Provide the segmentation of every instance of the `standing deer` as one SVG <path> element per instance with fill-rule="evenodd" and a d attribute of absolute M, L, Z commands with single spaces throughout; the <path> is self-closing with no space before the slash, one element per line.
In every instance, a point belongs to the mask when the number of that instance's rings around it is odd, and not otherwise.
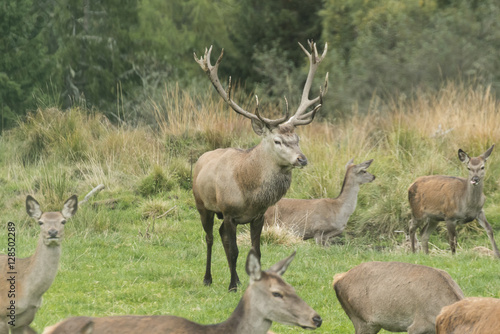
<path fill-rule="evenodd" d="M 297 295 L 293 287 L 286 283 L 281 277 L 295 256 L 295 252 L 285 259 L 278 262 L 266 271 L 262 271 L 259 258 L 256 252 L 253 248 L 248 255 L 246 263 L 246 270 L 250 278 L 249 284 L 238 305 L 229 318 L 221 323 L 210 325 L 202 325 L 180 317 L 164 315 L 156 316 L 114 316 L 97 318 L 81 317 L 69 318 L 45 330 L 42 334 L 71 334 L 93 321 L 93 334 L 133 334 L 137 333 L 164 334 L 182 334 L 186 333 L 203 334 L 235 333 L 242 334 L 266 334 L 274 321 L 284 324 L 298 326 L 308 329 L 315 329 L 321 326 L 323 320 L 308 304 Z"/>
<path fill-rule="evenodd" d="M 345 273 L 335 275 L 333 286 L 340 304 L 354 325 L 355 334 L 376 334 L 382 329 L 392 332 L 407 332 L 411 334 L 428 334 L 435 333 L 435 325 L 436 317 L 444 306 L 452 304 L 464 298 L 463 292 L 446 271 L 420 265 L 397 262 L 379 262 L 375 261 L 362 263 Z"/>
<path fill-rule="evenodd" d="M 35 333 L 29 326 L 41 304 L 43 294 L 49 289 L 57 274 L 65 222 L 76 213 L 78 204 L 77 196 L 73 195 L 64 204 L 63 209 L 59 212 L 42 212 L 39 203 L 29 194 L 26 199 L 26 209 L 29 216 L 37 220 L 40 226 L 40 236 L 35 253 L 27 258 L 16 258 L 12 268 L 12 262 L 7 255 L 0 255 L 0 272 L 5 273 L 14 272 L 14 274 L 6 274 L 9 279 L 0 279 L 0 334 L 8 334 L 10 328 L 11 334 Z"/>
<path fill-rule="evenodd" d="M 428 243 L 429 237 L 440 221 L 445 221 L 448 232 L 450 248 L 453 255 L 456 251 L 456 224 L 465 224 L 476 219 L 486 231 L 496 257 L 500 259 L 500 253 L 495 242 L 492 228 L 486 218 L 483 207 L 486 198 L 483 192 L 483 182 L 485 175 L 485 164 L 493 149 L 493 144 L 486 152 L 477 157 L 470 158 L 463 150 L 459 149 L 458 154 L 460 161 L 466 165 L 469 172 L 468 179 L 456 177 L 435 175 L 419 177 L 409 188 L 408 195 L 412 216 L 409 228 L 412 252 L 415 252 L 415 233 L 417 228 L 421 227 L 422 246 L 425 253 L 428 253 Z"/>
<path fill-rule="evenodd" d="M 314 238 L 317 244 L 327 245 L 330 239 L 341 234 L 345 228 L 349 218 L 356 208 L 357 203 L 357 199 L 361 184 L 372 182 L 376 178 L 366 170 L 371 164 L 373 159 L 354 166 L 352 158 L 346 165 L 346 171 L 342 188 L 338 197 L 334 199 L 327 198 L 321 199 L 292 199 L 284 198 L 266 211 L 265 216 L 265 225 L 281 224 L 292 231 L 292 232 L 305 240 Z"/>
<path fill-rule="evenodd" d="M 462 300 L 443 308 L 441 312 L 437 317 L 436 322 L 436 334 L 451 334 L 455 333 L 466 334 L 482 334 L 486 333 L 493 334 L 500 334 L 500 299 L 484 297 L 470 297 Z"/>
<path fill-rule="evenodd" d="M 193 191 L 196 204 L 206 236 L 207 249 L 206 270 L 204 278 L 204 285 L 212 284 L 211 259 L 213 240 L 214 215 L 223 220 L 219 230 L 230 270 L 231 278 L 228 291 L 236 291 L 239 280 L 236 270 L 238 251 L 236 240 L 236 225 L 250 223 L 252 245 L 260 259 L 260 237 L 264 221 L 264 214 L 268 207 L 276 203 L 287 191 L 291 183 L 292 169 L 307 166 L 307 159 L 299 147 L 299 138 L 295 131 L 295 127 L 311 123 L 320 107 L 326 87 L 327 74 L 324 87 L 316 98 L 309 100 L 309 94 L 313 79 L 318 66 L 328 52 L 326 43 L 323 54 L 319 57 L 315 43 L 309 41 L 311 54 L 299 43 L 309 59 L 310 65 L 300 104 L 294 116 L 288 118 L 288 103 L 285 117 L 276 120 L 272 120 L 262 117 L 259 112 L 258 98 L 255 114 L 245 111 L 231 99 L 231 78 L 227 94 L 218 78 L 217 71 L 223 55 L 223 50 L 214 67 L 210 62 L 211 47 L 200 60 L 194 55 L 195 59 L 206 73 L 217 91 L 234 111 L 250 119 L 255 133 L 263 138 L 257 146 L 247 150 L 232 148 L 219 149 L 204 153 L 196 163 L 193 176 Z M 306 113 L 307 109 L 313 106 L 312 110 Z"/>

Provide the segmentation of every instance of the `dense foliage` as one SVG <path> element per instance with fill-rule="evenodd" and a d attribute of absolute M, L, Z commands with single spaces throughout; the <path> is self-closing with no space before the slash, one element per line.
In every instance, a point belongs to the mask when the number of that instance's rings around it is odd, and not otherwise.
<path fill-rule="evenodd" d="M 192 59 L 193 50 L 200 56 L 206 46 L 214 45 L 214 59 L 223 47 L 225 54 L 220 76 L 223 81 L 229 74 L 247 90 L 263 95 L 272 103 L 286 95 L 292 103 L 297 99 L 307 68 L 297 42 L 305 43 L 308 38 L 318 41 L 321 47 L 328 41 L 330 52 L 320 71 L 330 72 L 330 89 L 323 114 L 338 115 L 357 105 L 364 111 L 379 98 L 404 98 L 410 96 L 418 89 L 439 88 L 446 80 L 457 79 L 498 89 L 500 74 L 498 54 L 500 50 L 500 4 L 493 0 L 373 0 L 316 0 L 312 1 L 218 0 L 129 0 L 125 1 L 83 0 L 27 0 L 11 1 L 1 0 L 0 5 L 0 130 L 14 124 L 16 117 L 40 106 L 66 108 L 75 104 L 98 108 L 114 121 L 126 118 L 130 122 L 144 119 L 143 104 L 160 97 L 165 85 L 180 84 L 182 88 L 206 85 L 206 81 L 199 81 L 203 74 Z"/>

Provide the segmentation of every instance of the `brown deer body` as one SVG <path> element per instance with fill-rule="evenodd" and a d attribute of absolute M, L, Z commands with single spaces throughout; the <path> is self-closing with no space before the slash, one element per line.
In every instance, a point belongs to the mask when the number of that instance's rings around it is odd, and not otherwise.
<path fill-rule="evenodd" d="M 491 334 L 500 334 L 500 299 L 481 297 L 467 298 L 448 306 L 444 307 L 436 320 L 436 334 L 482 334 L 486 333 Z"/>
<path fill-rule="evenodd" d="M 346 166 L 346 172 L 342 188 L 339 196 L 334 199 L 327 198 L 321 199 L 292 199 L 284 198 L 266 211 L 265 216 L 265 224 L 269 225 L 278 224 L 292 231 L 292 232 L 305 240 L 314 238 L 317 244 L 327 245 L 330 239 L 341 234 L 345 228 L 349 218 L 356 208 L 357 203 L 357 199 L 361 184 L 371 182 L 376 178 L 366 170 L 374 160 L 366 161 L 358 165 L 354 165 L 352 159 Z"/>
<path fill-rule="evenodd" d="M 210 63 L 211 48 L 205 52 L 205 56 L 196 60 L 208 75 L 215 88 L 225 101 L 238 113 L 251 119 L 253 130 L 263 139 L 256 147 L 246 150 L 231 148 L 219 149 L 203 154 L 196 163 L 193 175 L 193 192 L 196 204 L 206 236 L 207 256 L 204 282 L 207 286 L 212 283 L 211 268 L 211 259 L 213 239 L 214 214 L 224 221 L 219 230 L 227 259 L 231 276 L 229 291 L 235 291 L 239 280 L 236 270 L 238 251 L 236 240 L 236 229 L 239 224 L 250 224 L 252 245 L 260 259 L 260 237 L 264 221 L 264 214 L 268 207 L 276 203 L 287 191 L 291 183 L 292 169 L 307 165 L 307 159 L 300 149 L 298 136 L 295 132 L 295 127 L 308 124 L 312 121 L 316 112 L 321 106 L 323 89 L 318 97 L 309 100 L 309 93 L 317 67 L 326 54 L 327 47 L 319 58 L 315 43 L 310 42 L 311 54 L 300 45 L 310 60 L 310 70 L 305 84 L 301 102 L 294 116 L 288 119 L 288 110 L 283 118 L 276 120 L 270 120 L 260 116 L 258 106 L 255 114 L 245 111 L 232 100 L 230 95 L 231 85 L 226 93 L 217 76 L 217 69 L 222 57 L 222 53 L 213 67 Z M 306 113 L 307 109 L 313 106 L 313 110 Z"/>
<path fill-rule="evenodd" d="M 29 326 L 41 304 L 43 294 L 49 289 L 57 274 L 65 222 L 76 213 L 78 200 L 76 196 L 71 197 L 65 202 L 61 212 L 42 212 L 38 203 L 34 198 L 28 195 L 26 201 L 26 208 L 28 215 L 37 220 L 40 225 L 40 236 L 35 253 L 29 258 L 15 258 L 14 270 L 10 267 L 7 255 L 0 255 L 0 269 L 1 273 L 16 272 L 12 276 L 7 274 L 12 282 L 3 278 L 0 282 L 0 334 L 8 334 L 10 328 L 11 334 L 20 334 L 34 332 Z M 10 311 L 11 304 L 15 306 L 14 315 Z M 15 283 L 15 289 L 11 289 L 11 283 Z"/>
<path fill-rule="evenodd" d="M 470 158 L 461 148 L 458 152 L 459 159 L 466 165 L 469 171 L 468 179 L 448 176 L 424 176 L 419 178 L 409 187 L 408 196 L 412 214 L 409 231 L 412 250 L 415 253 L 415 233 L 417 228 L 421 228 L 421 239 L 424 252 L 428 254 L 428 243 L 429 237 L 440 221 L 445 221 L 448 232 L 450 248 L 453 255 L 456 251 L 456 225 L 470 222 L 476 219 L 486 231 L 496 257 L 500 259 L 500 253 L 495 242 L 492 227 L 488 222 L 483 210 L 485 199 L 483 192 L 485 169 L 485 164 L 494 147 L 493 145 L 484 153 L 478 157 Z"/>
<path fill-rule="evenodd" d="M 246 270 L 250 277 L 250 283 L 238 305 L 230 317 L 222 323 L 210 325 L 202 325 L 180 317 L 163 315 L 157 316 L 114 316 L 97 318 L 81 317 L 69 318 L 45 330 L 44 334 L 71 334 L 93 321 L 93 334 L 130 334 L 134 333 L 169 334 L 181 334 L 185 333 L 202 334 L 236 333 L 241 334 L 266 334 L 274 321 L 289 325 L 299 326 L 310 329 L 318 328 L 322 322 L 321 318 L 305 301 L 298 297 L 293 287 L 286 283 L 281 277 L 293 259 L 295 253 L 274 265 L 268 271 L 262 271 L 257 253 L 252 249 L 247 257 Z"/>
<path fill-rule="evenodd" d="M 344 273 L 335 275 L 333 284 L 338 300 L 354 325 L 356 334 L 376 334 L 382 329 L 393 332 L 406 332 L 412 334 L 435 333 L 435 320 L 442 307 L 463 299 L 463 294 L 460 288 L 445 271 L 425 266 L 398 262 L 365 262 Z"/>

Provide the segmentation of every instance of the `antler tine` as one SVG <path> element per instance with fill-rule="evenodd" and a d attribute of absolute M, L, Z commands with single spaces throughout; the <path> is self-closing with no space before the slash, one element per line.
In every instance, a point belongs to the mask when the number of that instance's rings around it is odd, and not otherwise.
<path fill-rule="evenodd" d="M 311 51 L 307 51 L 303 45 L 299 41 L 299 45 L 307 56 L 310 63 L 309 72 L 303 90 L 301 101 L 294 116 L 291 117 L 288 122 L 295 126 L 309 124 L 313 119 L 316 113 L 321 106 L 321 102 L 324 94 L 326 93 L 328 74 L 326 75 L 324 89 L 320 88 L 320 95 L 309 101 L 309 95 L 315 73 L 320 62 L 325 58 L 327 51 L 327 42 L 325 45 L 322 55 L 319 56 L 316 45 L 312 40 L 307 40 Z M 320 101 L 320 103 L 311 112 L 304 114 L 308 108 L 312 106 Z"/>
<path fill-rule="evenodd" d="M 211 45 L 210 48 L 205 50 L 204 56 L 198 59 L 195 52 L 193 53 L 195 61 L 196 61 L 207 75 L 215 88 L 219 94 L 224 100 L 233 110 L 242 115 L 253 120 L 259 120 L 271 127 L 275 127 L 284 122 L 288 119 L 288 107 L 285 117 L 277 120 L 271 120 L 260 116 L 258 99 L 256 95 L 257 106 L 255 115 L 243 109 L 234 102 L 231 97 L 232 88 L 231 77 L 229 77 L 228 84 L 228 91 L 226 92 L 219 81 L 218 74 L 218 67 L 222 60 L 224 49 L 221 50 L 221 53 L 213 67 L 210 62 L 212 47 Z"/>

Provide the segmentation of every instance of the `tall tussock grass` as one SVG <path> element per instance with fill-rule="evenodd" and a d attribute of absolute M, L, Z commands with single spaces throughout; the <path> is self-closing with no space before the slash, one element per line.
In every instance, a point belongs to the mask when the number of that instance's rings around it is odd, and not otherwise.
<path fill-rule="evenodd" d="M 2 196 L 3 205 L 19 205 L 26 193 L 39 193 L 46 197 L 46 202 L 59 204 L 72 192 L 83 195 L 98 184 L 105 183 L 108 192 L 140 195 L 146 185 L 148 200 L 176 188 L 189 192 L 192 165 L 203 152 L 221 147 L 249 148 L 259 143 L 259 137 L 252 132 L 250 121 L 232 111 L 210 87 L 205 91 L 193 93 L 176 88 L 165 90 L 161 100 L 151 101 L 149 112 L 155 123 L 141 126 L 114 125 L 100 113 L 76 108 L 71 110 L 41 109 L 30 115 L 15 128 L 3 134 L 1 140 L 4 149 L 1 155 L 2 170 L 0 180 L 8 194 L 14 194 L 19 200 L 14 204 L 7 201 L 7 195 Z M 500 143 L 500 125 L 499 103 L 487 87 L 470 87 L 463 84 L 449 83 L 436 93 L 422 92 L 413 99 L 400 99 L 373 106 L 367 114 L 360 114 L 354 107 L 351 115 L 330 122 L 320 117 L 309 125 L 296 129 L 301 138 L 301 148 L 311 163 L 306 168 L 294 171 L 293 183 L 286 197 L 304 198 L 336 197 L 340 192 L 347 162 L 353 158 L 356 164 L 369 159 L 375 159 L 369 170 L 378 178 L 372 183 L 363 185 L 359 194 L 358 205 L 348 224 L 346 235 L 390 238 L 397 231 L 407 231 L 409 212 L 407 201 L 407 189 L 418 176 L 432 174 L 467 176 L 466 171 L 457 158 L 457 151 L 460 147 L 471 156 L 478 156 L 494 143 Z M 489 199 L 485 206 L 487 216 L 494 213 L 495 199 L 499 199 L 500 148 L 496 148 L 488 161 L 485 192 Z M 236 99 L 245 110 L 253 111 L 256 103 L 252 98 L 240 94 Z M 281 115 L 280 107 L 262 106 L 262 113 L 269 117 Z M 158 176 L 163 173 L 170 179 L 167 190 L 156 189 Z M 493 221 L 492 225 L 498 229 L 500 225 Z M 178 185 L 171 185 L 173 179 Z"/>

